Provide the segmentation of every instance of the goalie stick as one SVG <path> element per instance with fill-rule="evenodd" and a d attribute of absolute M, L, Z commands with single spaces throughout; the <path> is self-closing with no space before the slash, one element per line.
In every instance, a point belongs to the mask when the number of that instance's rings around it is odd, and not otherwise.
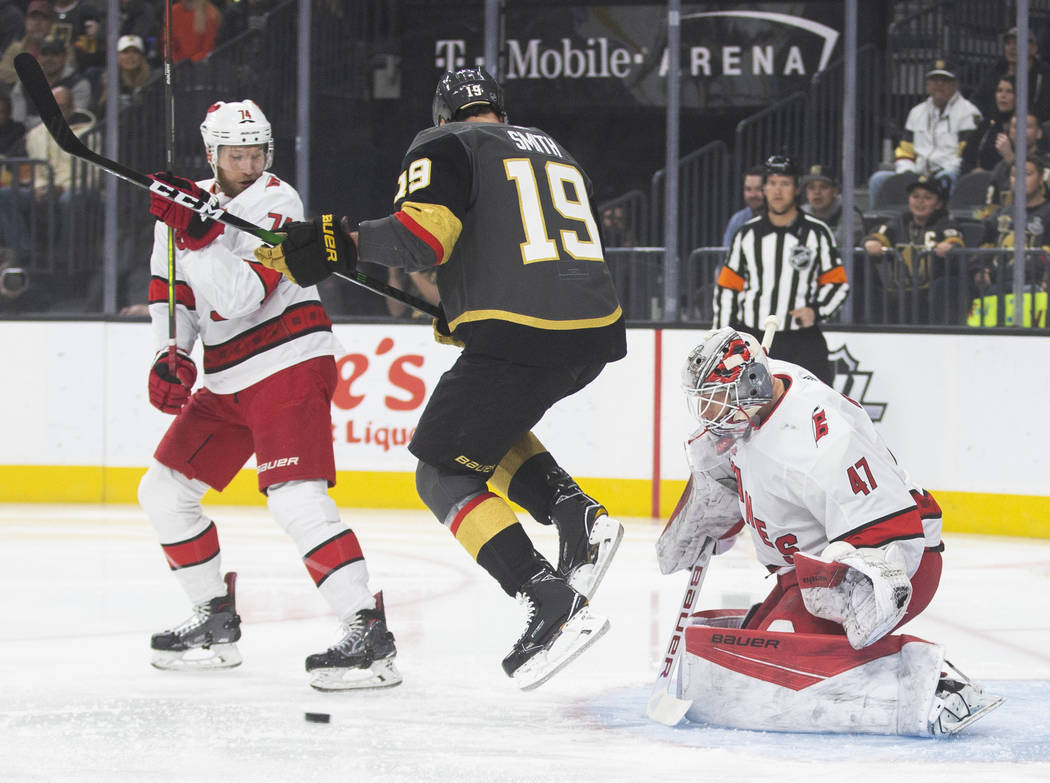
<path fill-rule="evenodd" d="M 59 147 L 70 155 L 94 165 L 132 184 L 155 193 L 195 212 L 205 219 L 212 219 L 255 236 L 272 247 L 280 244 L 283 239 L 281 235 L 263 228 L 193 196 L 149 177 L 116 161 L 111 160 L 92 150 L 71 130 L 53 96 L 51 88 L 36 59 L 26 51 L 14 57 L 15 69 L 24 88 L 35 104 L 42 122 Z M 441 317 L 441 310 L 428 302 L 374 278 L 356 269 L 350 274 L 339 273 L 335 275 L 376 293 L 402 302 L 419 311 L 436 318 Z"/>
<path fill-rule="evenodd" d="M 673 696 L 670 692 L 672 674 L 676 671 L 684 640 L 684 631 L 708 569 L 709 564 L 715 550 L 716 539 L 708 537 L 704 542 L 692 567 L 690 577 L 672 634 L 667 647 L 661 669 L 647 704 L 647 715 L 651 719 L 669 726 L 675 726 L 684 716 L 693 702 Z"/>
<path fill-rule="evenodd" d="M 650 719 L 673 727 L 683 718 L 693 701 L 678 698 L 670 693 L 671 678 L 676 669 L 684 640 L 684 630 L 707 572 L 717 542 L 715 538 L 708 537 L 701 546 L 692 567 L 690 577 L 670 640 L 667 646 L 661 670 L 647 703 L 647 714 Z M 780 324 L 779 318 L 771 313 L 764 319 L 761 346 L 768 354 L 774 335 Z"/>

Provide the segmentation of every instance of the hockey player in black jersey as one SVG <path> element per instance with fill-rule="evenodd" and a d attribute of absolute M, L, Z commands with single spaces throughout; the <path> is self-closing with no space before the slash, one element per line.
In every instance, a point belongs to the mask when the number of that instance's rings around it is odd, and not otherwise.
<path fill-rule="evenodd" d="M 623 528 L 561 468 L 531 431 L 553 404 L 590 384 L 607 364 L 626 354 L 624 319 L 603 253 L 587 175 L 563 146 L 540 129 L 507 124 L 502 88 L 481 68 L 446 73 L 438 84 L 433 105 L 434 127 L 418 133 L 404 157 L 392 215 L 361 223 L 356 233 L 330 215 L 287 225 L 283 244 L 257 251 L 258 260 L 307 286 L 335 272 L 351 273 L 357 257 L 410 270 L 434 268 L 445 317 L 434 324 L 439 339 L 464 347 L 455 365 L 442 376 L 422 414 L 409 449 L 419 459 L 415 480 L 421 499 L 507 593 L 525 603 L 529 615 L 526 630 L 503 662 L 503 668 L 524 690 L 541 684 L 606 631 L 609 623 L 587 607 L 622 537 Z M 556 568 L 537 552 L 506 499 L 519 503 L 539 522 L 557 526 L 560 545 Z"/>

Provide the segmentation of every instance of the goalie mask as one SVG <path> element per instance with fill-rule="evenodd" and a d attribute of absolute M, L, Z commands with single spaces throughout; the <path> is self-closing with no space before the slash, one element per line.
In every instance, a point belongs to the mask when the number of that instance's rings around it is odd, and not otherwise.
<path fill-rule="evenodd" d="M 682 371 L 682 385 L 690 413 L 705 427 L 717 436 L 734 436 L 742 434 L 751 426 L 753 414 L 773 399 L 773 385 L 765 352 L 753 336 L 726 327 L 706 333 L 702 342 L 693 349 L 686 361 Z"/>
<path fill-rule="evenodd" d="M 496 113 L 506 120 L 503 90 L 491 75 L 481 67 L 460 69 L 443 75 L 438 83 L 433 101 L 432 114 L 434 126 L 440 125 L 440 119 L 450 123 L 458 111 L 468 107 L 483 104 L 489 104 Z"/>
<path fill-rule="evenodd" d="M 211 105 L 200 128 L 208 162 L 212 169 L 214 177 L 218 177 L 218 154 L 220 146 L 264 146 L 266 151 L 265 169 L 270 169 L 272 165 L 274 148 L 271 125 L 260 107 L 252 100 L 247 99 L 228 103 L 220 101 Z"/>

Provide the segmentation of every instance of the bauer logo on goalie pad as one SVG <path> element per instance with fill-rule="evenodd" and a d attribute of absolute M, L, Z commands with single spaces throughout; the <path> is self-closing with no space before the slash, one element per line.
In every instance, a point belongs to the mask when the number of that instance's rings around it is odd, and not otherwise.
<path fill-rule="evenodd" d="M 150 190 L 180 205 L 188 208 L 195 212 L 203 218 L 207 219 L 220 220 L 225 214 L 225 210 L 206 201 L 195 197 L 174 187 L 157 180 L 151 180 Z"/>
<path fill-rule="evenodd" d="M 711 644 L 718 644 L 730 646 L 738 646 L 764 648 L 774 648 L 778 647 L 780 642 L 776 639 L 766 638 L 755 636 L 744 636 L 729 634 L 713 633 L 710 638 Z"/>

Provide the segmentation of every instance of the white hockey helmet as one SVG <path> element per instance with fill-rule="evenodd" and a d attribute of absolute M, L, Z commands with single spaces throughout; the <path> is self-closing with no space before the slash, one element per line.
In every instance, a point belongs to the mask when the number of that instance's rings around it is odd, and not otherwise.
<path fill-rule="evenodd" d="M 274 148 L 271 125 L 260 107 L 250 99 L 234 102 L 216 102 L 210 106 L 200 127 L 208 161 L 215 176 L 218 176 L 218 151 L 220 146 L 247 146 L 264 145 L 266 149 L 265 169 L 270 169 L 272 165 Z"/>
<path fill-rule="evenodd" d="M 717 435 L 740 435 L 747 431 L 756 412 L 773 399 L 773 386 L 765 351 L 753 336 L 725 327 L 706 333 L 701 341 L 690 353 L 682 369 L 682 386 L 690 413 L 704 426 Z"/>

